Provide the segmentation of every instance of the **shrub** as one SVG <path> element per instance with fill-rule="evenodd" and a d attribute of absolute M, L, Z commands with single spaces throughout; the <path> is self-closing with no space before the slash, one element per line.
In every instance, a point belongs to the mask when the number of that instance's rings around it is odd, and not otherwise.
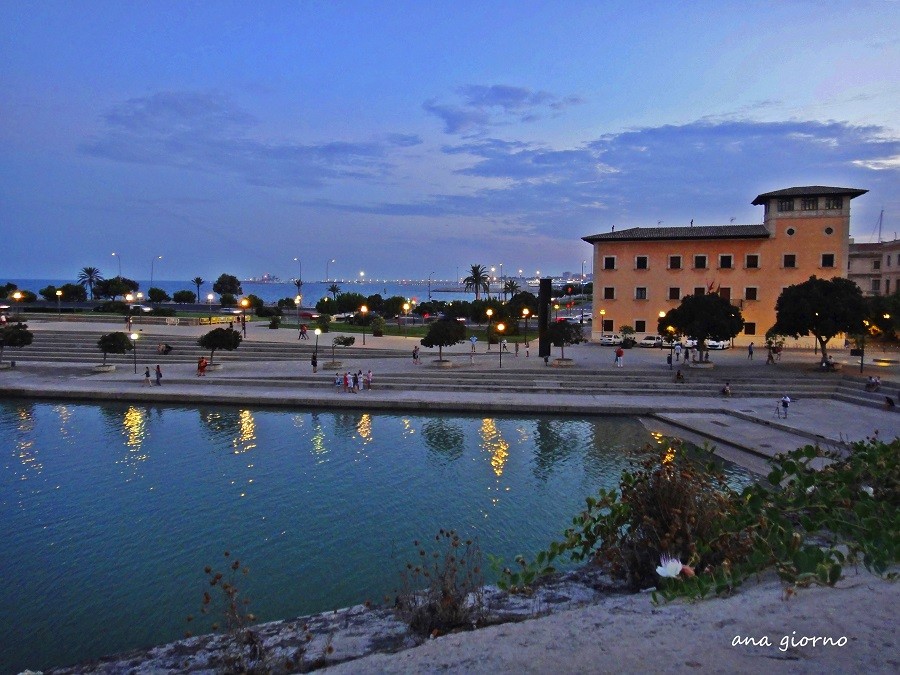
<path fill-rule="evenodd" d="M 0 360 L 2 360 L 3 351 L 6 346 L 20 349 L 31 344 L 33 340 L 33 333 L 28 330 L 28 325 L 20 322 L 18 323 L 5 325 L 0 330 Z"/>
<path fill-rule="evenodd" d="M 230 293 L 222 293 L 220 296 L 220 303 L 221 307 L 232 307 L 236 306 L 236 299 L 234 295 Z"/>
<path fill-rule="evenodd" d="M 331 316 L 323 313 L 319 315 L 315 322 L 316 327 L 320 329 L 322 333 L 328 333 L 329 331 L 330 324 L 332 320 Z"/>
<path fill-rule="evenodd" d="M 129 310 L 128 306 L 125 302 L 112 300 L 102 303 L 95 308 L 94 311 L 104 313 L 127 314 Z"/>
<path fill-rule="evenodd" d="M 197 298 L 196 294 L 192 291 L 188 290 L 180 290 L 173 293 L 173 299 L 175 303 L 182 304 L 192 304 L 196 302 Z"/>
<path fill-rule="evenodd" d="M 280 317 L 284 314 L 280 307 L 276 307 L 258 306 L 255 312 L 257 316 L 264 318 L 276 317 Z"/>
<path fill-rule="evenodd" d="M 124 354 L 132 350 L 134 346 L 131 340 L 127 334 L 123 332 L 114 332 L 101 336 L 97 343 L 98 348 L 103 352 L 103 363 L 105 366 L 107 354 L 111 353 L 116 354 Z"/>
<path fill-rule="evenodd" d="M 415 541 L 417 556 L 414 562 L 409 562 L 401 575 L 403 587 L 397 594 L 397 611 L 416 633 L 427 636 L 432 636 L 462 627 L 472 628 L 482 620 L 484 610 L 482 560 L 481 552 L 476 542 L 469 540 L 463 541 L 455 531 L 441 529 L 435 537 L 435 550 L 429 553 L 421 542 Z"/>
<path fill-rule="evenodd" d="M 201 336 L 198 340 L 198 345 L 203 348 L 210 350 L 210 363 L 213 363 L 214 352 L 218 349 L 223 349 L 229 351 L 235 350 L 241 343 L 242 337 L 240 332 L 230 328 L 216 328 Z"/>
<path fill-rule="evenodd" d="M 171 298 L 165 290 L 157 287 L 152 287 L 148 289 L 147 296 L 149 302 L 154 303 L 159 303 L 171 301 Z"/>
<path fill-rule="evenodd" d="M 277 315 L 271 317 L 268 327 L 270 329 L 279 329 L 281 321 L 281 317 Z"/>
<path fill-rule="evenodd" d="M 169 307 L 158 307 L 153 309 L 149 314 L 152 316 L 171 317 L 176 315 L 176 309 Z"/>

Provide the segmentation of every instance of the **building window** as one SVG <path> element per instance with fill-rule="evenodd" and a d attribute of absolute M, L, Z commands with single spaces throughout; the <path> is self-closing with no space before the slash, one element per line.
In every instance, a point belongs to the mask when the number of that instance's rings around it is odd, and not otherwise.
<path fill-rule="evenodd" d="M 635 292 L 635 300 L 647 300 L 647 287 L 636 287 Z"/>
<path fill-rule="evenodd" d="M 838 197 L 825 197 L 825 209 L 834 210 L 838 210 L 842 209 L 842 197 L 836 196 Z"/>
<path fill-rule="evenodd" d="M 787 227 L 786 234 L 789 236 L 793 236 L 796 232 L 794 228 L 790 227 L 788 229 Z"/>
<path fill-rule="evenodd" d="M 754 301 L 758 300 L 758 287 L 746 287 L 744 296 L 746 300 L 750 301 Z"/>
<path fill-rule="evenodd" d="M 614 329 L 614 323 L 612 319 L 602 319 L 602 331 L 607 332 L 612 332 Z"/>
<path fill-rule="evenodd" d="M 880 287 L 881 289 L 880 283 L 881 279 L 872 279 L 871 282 L 871 290 L 874 292 L 880 292 Z"/>
<path fill-rule="evenodd" d="M 616 270 L 616 256 L 605 256 L 603 259 L 603 270 Z"/>
<path fill-rule="evenodd" d="M 745 322 L 744 325 L 744 329 L 743 331 L 745 335 L 756 335 L 756 324 L 753 322 Z"/>
<path fill-rule="evenodd" d="M 669 287 L 668 298 L 670 300 L 676 300 L 674 301 L 680 300 L 681 296 L 681 291 L 679 287 Z"/>
<path fill-rule="evenodd" d="M 834 254 L 827 253 L 821 255 L 821 267 L 826 268 L 833 268 L 835 265 L 835 259 Z"/>
<path fill-rule="evenodd" d="M 694 255 L 694 269 L 707 269 L 707 255 Z"/>
<path fill-rule="evenodd" d="M 719 255 L 719 269 L 731 269 L 733 266 L 733 259 L 732 255 Z"/>
<path fill-rule="evenodd" d="M 789 212 L 794 210 L 794 203 L 793 199 L 780 199 L 778 202 L 778 212 Z"/>
<path fill-rule="evenodd" d="M 693 295 L 698 296 L 703 296 L 705 293 L 705 288 L 703 287 L 695 287 L 693 293 Z"/>
<path fill-rule="evenodd" d="M 603 292 L 604 293 L 603 298 L 606 300 L 615 300 L 615 287 L 604 287 Z"/>
<path fill-rule="evenodd" d="M 783 259 L 783 268 L 796 268 L 796 254 L 784 254 Z"/>
<path fill-rule="evenodd" d="M 801 210 L 808 211 L 817 209 L 817 199 L 814 197 L 810 197 L 801 199 Z"/>
<path fill-rule="evenodd" d="M 679 255 L 670 255 L 669 258 L 669 269 L 682 269 L 682 257 Z"/>
<path fill-rule="evenodd" d="M 636 332 L 640 333 L 642 332 L 646 332 L 646 320 L 635 320 L 635 328 Z"/>
<path fill-rule="evenodd" d="M 745 265 L 747 269 L 759 269 L 759 254 L 746 254 L 746 260 Z"/>
<path fill-rule="evenodd" d="M 876 271 L 881 269 L 881 261 L 879 260 L 874 260 L 873 263 L 873 270 L 877 270 Z"/>
<path fill-rule="evenodd" d="M 644 270 L 648 269 L 648 256 L 636 256 L 635 263 L 635 267 L 640 270 Z"/>
<path fill-rule="evenodd" d="M 890 294 L 890 279 L 885 279 L 885 294 L 888 295 Z"/>
<path fill-rule="evenodd" d="M 721 298 L 730 301 L 731 297 L 731 291 L 730 287 L 718 287 L 717 293 Z"/>
<path fill-rule="evenodd" d="M 891 267 L 891 256 L 889 253 L 886 258 L 886 263 L 887 267 Z"/>

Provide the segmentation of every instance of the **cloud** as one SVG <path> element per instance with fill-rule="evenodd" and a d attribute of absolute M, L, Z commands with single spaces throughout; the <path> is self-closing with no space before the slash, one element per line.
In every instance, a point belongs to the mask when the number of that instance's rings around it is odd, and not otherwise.
<path fill-rule="evenodd" d="M 344 206 L 349 210 L 393 216 L 486 218 L 504 222 L 506 227 L 561 237 L 581 236 L 607 230 L 612 226 L 645 226 L 661 219 L 668 224 L 686 224 L 693 218 L 699 224 L 727 224 L 733 216 L 740 222 L 761 222 L 762 212 L 749 204 L 758 193 L 798 185 L 826 184 L 882 190 L 892 195 L 900 175 L 900 141 L 882 127 L 803 121 L 768 123 L 742 121 L 702 122 L 637 129 L 602 136 L 573 148 L 555 148 L 515 141 L 484 139 L 443 147 L 442 153 L 472 160 L 455 173 L 485 180 L 485 186 L 465 194 L 434 194 L 417 201 Z"/>
<path fill-rule="evenodd" d="M 191 169 L 210 173 L 235 175 L 252 185 L 283 187 L 321 187 L 329 181 L 347 178 L 378 181 L 393 168 L 387 152 L 391 147 L 408 147 L 422 143 L 418 135 L 390 134 L 382 141 L 354 142 L 338 141 L 308 144 L 285 141 L 263 141 L 251 136 L 258 121 L 224 95 L 214 92 L 161 92 L 147 97 L 131 99 L 115 106 L 104 115 L 105 128 L 95 137 L 82 144 L 81 151 L 95 157 L 124 162 Z"/>
<path fill-rule="evenodd" d="M 506 85 L 477 85 L 471 84 L 459 88 L 456 93 L 461 99 L 460 103 L 439 103 L 437 99 L 430 99 L 423 104 L 423 110 L 443 120 L 446 134 L 459 134 L 471 132 L 482 132 L 489 127 L 510 123 L 514 121 L 529 123 L 541 119 L 547 110 L 557 114 L 568 107 L 584 103 L 583 99 L 577 96 L 569 96 L 561 98 L 551 93 Z"/>

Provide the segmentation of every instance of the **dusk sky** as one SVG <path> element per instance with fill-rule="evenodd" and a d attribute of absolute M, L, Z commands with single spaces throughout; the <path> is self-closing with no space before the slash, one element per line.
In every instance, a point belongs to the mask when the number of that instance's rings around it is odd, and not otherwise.
<path fill-rule="evenodd" d="M 9 278 L 74 278 L 83 266 L 99 267 L 104 275 L 148 279 L 154 259 L 156 279 L 216 278 L 223 271 L 244 278 L 270 273 L 294 278 L 301 260 L 304 281 L 332 277 L 451 279 L 475 263 L 527 274 L 579 272 L 591 249 L 580 237 L 625 227 L 761 223 L 764 212 L 750 203 L 758 194 L 791 186 L 826 185 L 869 189 L 852 203 L 852 234 L 858 242 L 875 240 L 880 210 L 884 209 L 884 240 L 900 232 L 900 2 L 885 0 L 846 2 L 569 2 L 489 1 L 255 2 L 0 0 L 0 283 Z"/>

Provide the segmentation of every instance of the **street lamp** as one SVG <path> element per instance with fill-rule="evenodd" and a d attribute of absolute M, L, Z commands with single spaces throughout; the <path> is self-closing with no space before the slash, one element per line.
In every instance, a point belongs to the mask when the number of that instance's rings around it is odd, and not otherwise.
<path fill-rule="evenodd" d="M 317 358 L 317 354 L 318 340 L 321 333 L 322 332 L 320 328 L 316 328 L 314 331 L 316 338 L 315 346 L 314 351 L 314 358 L 318 359 Z"/>
<path fill-rule="evenodd" d="M 555 317 L 558 322 L 558 312 L 560 308 L 560 306 L 557 302 L 555 305 L 554 303 L 554 309 L 556 313 L 556 315 Z"/>
<path fill-rule="evenodd" d="M 606 311 L 605 309 L 601 309 L 599 313 L 600 313 L 601 319 L 601 334 L 606 330 L 605 325 L 605 317 Z"/>
<path fill-rule="evenodd" d="M 406 332 L 406 325 L 408 321 L 408 315 L 410 308 L 409 302 L 405 302 L 402 307 L 404 314 L 403 331 Z"/>
<path fill-rule="evenodd" d="M 210 324 L 212 324 L 212 303 L 214 298 L 214 294 L 210 292 L 207 296 L 207 298 L 209 309 L 209 316 Z"/>
<path fill-rule="evenodd" d="M 112 254 L 111 255 L 117 258 L 118 266 L 118 278 L 120 279 L 122 278 L 121 261 L 121 256 L 120 254 L 116 252 L 112 252 Z"/>
<path fill-rule="evenodd" d="M 491 322 L 493 314 L 493 309 L 489 308 L 485 311 L 488 318 L 487 331 L 487 342 L 488 344 L 487 351 L 490 351 L 491 347 Z"/>
<path fill-rule="evenodd" d="M 242 298 L 240 302 L 242 310 L 241 321 L 241 326 L 243 337 L 246 337 L 246 311 L 250 303 L 247 298 Z"/>
<path fill-rule="evenodd" d="M 497 324 L 496 329 L 498 336 L 501 336 L 506 326 L 502 322 Z M 501 341 L 499 352 L 500 356 L 499 357 L 499 366 L 502 370 L 502 354 L 503 352 L 502 343 Z"/>
<path fill-rule="evenodd" d="M 329 268 L 330 264 L 335 262 L 335 259 L 331 259 L 326 261 L 326 277 L 325 281 L 328 282 L 330 278 L 329 275 Z"/>
<path fill-rule="evenodd" d="M 430 302 L 432 298 L 431 289 L 431 282 L 434 272 L 429 273 L 428 282 L 428 299 Z"/>
<path fill-rule="evenodd" d="M 526 307 L 522 309 L 522 314 L 525 320 L 524 339 L 526 348 L 530 347 L 529 346 L 527 331 L 528 331 L 528 321 L 530 313 L 530 309 Z"/>
<path fill-rule="evenodd" d="M 61 316 L 61 298 L 63 294 L 62 290 L 56 290 L 55 295 L 56 293 L 57 300 L 58 312 L 58 316 Z"/>
<path fill-rule="evenodd" d="M 298 294 L 294 299 L 297 310 L 298 330 L 298 339 L 302 335 L 301 318 L 301 310 L 302 296 Z"/>
<path fill-rule="evenodd" d="M 364 271 L 360 271 L 359 275 L 360 277 L 360 283 L 364 283 L 365 272 Z"/>
<path fill-rule="evenodd" d="M 134 332 L 129 335 L 132 341 L 133 352 L 134 368 L 134 373 L 137 374 L 137 364 L 136 366 L 137 358 L 136 360 L 137 351 L 136 346 L 139 335 Z"/>
<path fill-rule="evenodd" d="M 491 274 L 489 278 L 488 295 L 488 299 L 490 299 L 490 284 L 491 282 L 496 280 L 495 274 L 496 268 L 492 266 L 490 269 Z"/>
<path fill-rule="evenodd" d="M 15 291 L 12 296 L 16 303 L 16 314 L 21 320 L 21 313 L 19 304 L 23 297 L 23 294 L 19 291 Z"/>
<path fill-rule="evenodd" d="M 150 288 L 154 287 L 153 286 L 154 276 L 154 268 L 155 260 L 162 260 L 163 256 L 160 255 L 155 257 L 151 259 L 151 267 L 150 284 Z"/>
<path fill-rule="evenodd" d="M 363 316 L 362 322 L 363 324 L 363 347 L 366 343 L 366 316 L 369 311 L 367 305 L 361 305 L 360 312 Z"/>
<path fill-rule="evenodd" d="M 668 359 L 668 363 L 671 371 L 673 369 L 674 353 L 674 339 L 673 341 L 674 327 L 670 325 L 666 327 L 666 329 L 670 344 L 670 354 Z M 658 314 L 660 319 L 664 319 L 666 316 L 666 312 L 661 310 Z"/>

